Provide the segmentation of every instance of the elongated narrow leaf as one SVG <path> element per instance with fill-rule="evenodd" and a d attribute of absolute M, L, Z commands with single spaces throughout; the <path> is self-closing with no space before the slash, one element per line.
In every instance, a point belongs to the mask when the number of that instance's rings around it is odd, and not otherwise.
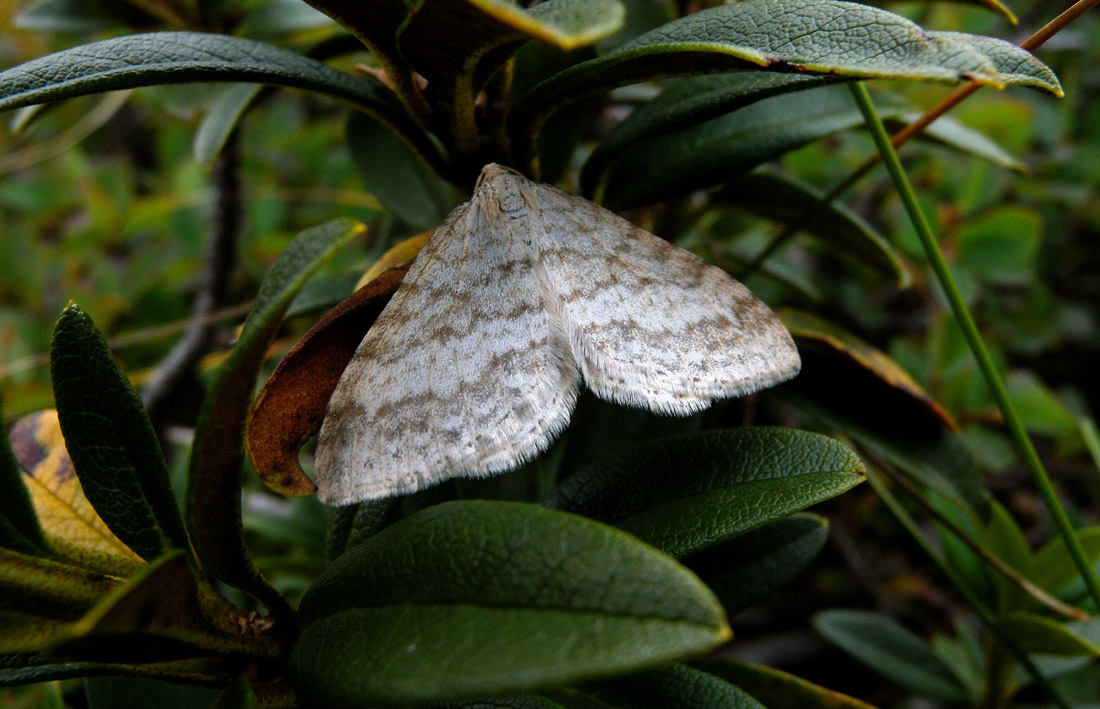
<path fill-rule="evenodd" d="M 931 649 L 924 640 L 886 616 L 863 611 L 845 610 L 832 610 L 819 613 L 814 620 L 814 627 L 830 641 L 878 673 L 910 691 L 949 703 L 965 702 L 967 697 L 965 689 L 954 676 L 951 670 Z"/>
<path fill-rule="evenodd" d="M 11 531 L 11 536 L 0 540 L 0 545 L 26 553 L 33 553 L 34 548 L 41 552 L 47 548 L 42 530 L 27 488 L 23 481 L 23 474 L 12 448 L 11 441 L 4 425 L 2 402 L 0 400 L 0 522 Z"/>
<path fill-rule="evenodd" d="M 1067 591 L 1067 587 L 1074 583 L 1081 584 L 1080 574 L 1061 537 L 1057 537 L 1049 542 L 1037 552 L 1034 559 L 1035 581 L 1041 588 L 1055 594 L 1062 594 Z M 1079 531 L 1078 535 L 1086 557 L 1096 573 L 1100 574 L 1100 527 L 1091 527 Z M 1084 589 L 1078 588 L 1078 592 Z"/>
<path fill-rule="evenodd" d="M 299 88 L 324 94 L 347 102 L 374 115 L 396 131 L 427 159 L 437 159 L 438 151 L 404 112 L 378 84 L 337 70 L 317 61 L 285 49 L 239 37 L 189 32 L 159 32 L 119 37 L 76 47 L 35 59 L 0 73 L 0 111 L 92 93 L 160 84 L 208 81 L 264 83 Z"/>
<path fill-rule="evenodd" d="M 955 32 L 934 32 L 932 37 L 950 40 L 956 40 L 979 52 L 992 61 L 998 73 L 1000 82 L 1007 86 L 1024 86 L 1039 89 L 1059 97 L 1064 95 L 1060 83 L 1052 70 L 1026 50 L 1010 42 L 996 38 Z"/>
<path fill-rule="evenodd" d="M 723 613 L 711 593 L 693 575 L 670 558 L 620 532 L 593 521 L 528 504 L 464 500 L 431 507 L 380 532 L 334 561 L 303 599 L 299 610 L 305 629 L 291 656 L 290 677 L 301 696 L 318 705 L 381 705 L 437 702 L 565 684 L 669 661 L 711 649 L 729 637 Z"/>
<path fill-rule="evenodd" d="M 166 661 L 199 656 L 226 655 L 245 655 L 259 651 L 260 645 L 244 632 L 247 626 L 243 613 L 229 611 L 230 605 L 216 600 L 214 592 L 208 590 L 206 602 L 185 554 L 177 550 L 155 560 L 114 589 L 57 639 L 54 649 L 59 655 L 80 660 L 104 662 L 133 662 Z M 221 626 L 232 631 L 218 630 L 206 615 L 216 609 L 225 613 Z"/>
<path fill-rule="evenodd" d="M 11 609 L 20 613 L 73 621 L 108 593 L 117 585 L 117 580 L 48 559 L 26 555 L 0 548 L 0 608 Z"/>
<path fill-rule="evenodd" d="M 353 164 L 368 190 L 384 205 L 404 221 L 415 227 L 425 230 L 435 228 L 460 201 L 458 191 L 437 175 L 403 142 L 386 127 L 369 116 L 356 113 L 349 116 L 346 132 L 347 145 Z"/>
<path fill-rule="evenodd" d="M 1020 161 L 983 133 L 968 127 L 950 115 L 943 115 L 926 128 L 919 138 L 923 141 L 938 144 L 961 153 L 981 158 L 1001 167 L 1019 172 L 1026 172 L 1026 166 Z M 905 113 L 894 119 L 885 121 L 890 131 L 896 131 L 919 118 L 918 113 Z"/>
<path fill-rule="evenodd" d="M 69 627 L 69 622 L 63 619 L 46 617 L 17 610 L 1 609 L 0 614 L 0 655 L 10 653 L 28 653 L 41 651 L 49 647 Z M 0 590 L 0 596 L 8 605 L 14 605 L 11 599 L 4 597 L 4 593 Z"/>
<path fill-rule="evenodd" d="M 594 194 L 597 182 L 611 162 L 631 147 L 645 140 L 669 134 L 710 120 L 770 97 L 848 80 L 846 77 L 787 74 L 758 71 L 746 71 L 736 73 L 686 77 L 672 83 L 655 98 L 640 106 L 602 140 L 585 163 L 581 177 L 582 192 L 588 195 Z"/>
<path fill-rule="evenodd" d="M 123 570 L 142 559 L 112 533 L 85 496 L 66 449 L 56 410 L 47 410 L 25 416 L 13 424 L 10 435 L 22 473 L 22 478 L 47 537 L 48 547 L 66 558 L 76 556 L 85 562 L 92 556 L 99 555 L 113 559 L 112 566 L 122 565 Z M 115 574 L 126 575 L 116 569 Z"/>
<path fill-rule="evenodd" d="M 790 226 L 800 224 L 803 231 L 818 237 L 837 249 L 838 253 L 849 256 L 889 278 L 901 289 L 911 284 L 911 276 L 900 255 L 880 233 L 858 215 L 837 202 L 825 204 L 821 192 L 804 183 L 772 174 L 758 172 L 732 178 L 724 183 L 723 187 L 712 196 L 710 204 L 734 206 L 739 209 Z"/>
<path fill-rule="evenodd" d="M 125 544 L 145 559 L 152 559 L 168 547 L 188 548 L 189 543 L 169 480 L 169 473 L 154 432 L 138 396 L 118 367 L 106 343 L 88 316 L 75 305 L 70 305 L 63 312 L 55 328 L 51 348 L 51 373 L 59 420 L 68 453 L 85 494 L 102 519 Z"/>
<path fill-rule="evenodd" d="M 240 516 L 240 488 L 245 436 L 245 424 L 256 378 L 267 350 L 293 297 L 311 274 L 340 248 L 366 228 L 361 224 L 350 220 L 336 220 L 300 233 L 267 272 L 234 350 L 215 374 L 201 412 L 189 469 L 188 502 L 189 517 L 194 525 L 192 538 L 199 556 L 224 581 L 252 594 L 277 612 L 289 615 L 291 611 L 282 596 L 272 589 L 253 566 L 245 549 Z"/>
<path fill-rule="evenodd" d="M 733 113 L 673 134 L 640 143 L 616 161 L 607 175 L 603 201 L 609 208 L 618 210 L 668 200 L 701 188 L 714 186 L 795 149 L 837 132 L 863 126 L 862 116 L 847 91 L 837 88 L 824 87 L 813 90 L 782 95 L 761 101 Z M 894 116 L 901 112 L 901 106 L 884 105 L 879 108 L 883 115 Z"/>
<path fill-rule="evenodd" d="M 999 620 L 998 624 L 1008 637 L 1012 637 L 1021 649 L 1029 653 L 1075 657 L 1088 657 L 1095 658 L 1100 656 L 1100 647 L 1073 629 L 1074 623 L 1062 624 L 1048 617 L 1032 613 L 1019 612 L 1007 615 Z"/>
<path fill-rule="evenodd" d="M 825 436 L 789 429 L 760 427 L 712 431 L 678 436 L 639 445 L 622 454 L 596 462 L 571 476 L 545 501 L 548 506 L 577 513 L 615 525 L 677 557 L 694 553 L 841 493 L 864 480 L 862 462 L 847 447 Z"/>
<path fill-rule="evenodd" d="M 596 697 L 614 707 L 629 707 L 633 709 L 693 709 L 699 707 L 708 707 L 726 709 L 765 709 L 763 705 L 740 689 L 718 677 L 696 668 L 683 665 L 674 665 L 654 671 L 630 676 L 603 684 L 595 690 Z"/>
<path fill-rule="evenodd" d="M 987 43 L 971 42 L 967 35 L 933 36 L 898 15 L 865 5 L 829 0 L 747 0 L 739 3 L 710 8 L 669 23 L 597 59 L 579 64 L 548 79 L 522 98 L 514 113 L 514 133 L 520 156 L 530 156 L 535 137 L 547 116 L 563 105 L 614 87 L 661 77 L 749 70 L 759 70 L 953 83 L 968 79 L 999 86 L 1005 84 L 995 61 L 981 53 L 983 48 L 994 50 Z M 1006 50 L 997 44 L 998 53 Z"/>
<path fill-rule="evenodd" d="M 258 84 L 239 84 L 226 88 L 214 102 L 200 124 L 195 135 L 192 152 L 196 161 L 205 167 L 210 168 L 243 115 L 261 93 L 263 86 Z"/>
<path fill-rule="evenodd" d="M 823 547 L 828 533 L 828 524 L 826 520 L 815 515 L 802 513 L 770 524 L 687 558 L 684 563 L 699 575 L 716 594 L 731 617 L 748 607 L 766 598 L 801 574 Z"/>
<path fill-rule="evenodd" d="M 694 661 L 690 664 L 728 681 L 745 691 L 770 709 L 874 709 L 871 705 L 846 695 L 830 690 L 788 673 L 768 667 L 738 661 L 712 658 Z"/>

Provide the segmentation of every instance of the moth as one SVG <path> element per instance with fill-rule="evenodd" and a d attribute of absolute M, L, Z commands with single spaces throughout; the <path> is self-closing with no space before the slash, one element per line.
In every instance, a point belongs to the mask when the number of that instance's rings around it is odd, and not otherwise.
<path fill-rule="evenodd" d="M 483 169 L 472 198 L 454 210 L 427 241 L 396 293 L 365 336 L 331 397 L 316 447 L 316 481 L 322 502 L 338 505 L 408 493 L 450 478 L 486 476 L 516 467 L 546 449 L 568 423 L 582 383 L 602 399 L 666 414 L 686 415 L 709 406 L 714 400 L 744 395 L 791 378 L 800 370 L 800 357 L 788 332 L 768 307 L 720 269 L 584 199 L 548 185 L 534 183 L 509 168 L 491 163 Z"/>

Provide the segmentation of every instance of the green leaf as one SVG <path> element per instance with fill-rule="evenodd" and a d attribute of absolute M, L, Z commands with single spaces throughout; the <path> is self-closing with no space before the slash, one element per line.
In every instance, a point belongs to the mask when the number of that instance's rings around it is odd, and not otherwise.
<path fill-rule="evenodd" d="M 703 579 L 720 600 L 731 617 L 748 607 L 766 598 L 801 574 L 823 547 L 828 535 L 828 521 L 814 514 L 801 513 L 765 526 L 688 558 L 683 562 Z"/>
<path fill-rule="evenodd" d="M 378 84 L 337 70 L 317 61 L 288 50 L 241 37 L 189 32 L 159 32 L 124 36 L 79 46 L 35 59 L 0 73 L 0 111 L 92 93 L 160 84 L 219 81 L 224 82 L 254 82 L 305 89 L 343 100 L 381 120 L 397 132 L 426 160 L 439 162 L 438 150 L 408 116 Z"/>
<path fill-rule="evenodd" d="M 1057 537 L 1049 542 L 1034 555 L 1034 582 L 1046 591 L 1057 594 L 1062 594 L 1073 581 L 1080 583 L 1079 571 L 1068 553 L 1061 537 Z M 1078 536 L 1086 557 L 1096 572 L 1100 574 L 1097 562 L 1100 561 L 1100 526 L 1079 530 Z"/>
<path fill-rule="evenodd" d="M 957 33 L 941 36 L 926 32 L 900 16 L 872 7 L 833 0 L 747 0 L 738 3 L 706 9 L 669 23 L 597 59 L 577 65 L 540 84 L 521 99 L 514 112 L 513 125 L 517 154 L 529 159 L 538 130 L 549 115 L 566 104 L 620 86 L 661 77 L 750 70 L 955 83 L 968 79 L 1002 87 L 1008 81 L 1025 81 L 1013 75 L 1001 76 L 994 60 L 982 54 L 982 50 L 993 51 L 1003 64 L 1020 70 L 1030 83 L 1055 92 L 1045 72 L 1039 75 L 1004 46 Z"/>
<path fill-rule="evenodd" d="M 23 9 L 15 18 L 13 26 L 32 31 L 58 33 L 63 32 L 95 32 L 117 27 L 120 23 L 106 15 L 95 3 L 88 0 L 40 0 Z"/>
<path fill-rule="evenodd" d="M 302 232 L 286 248 L 265 276 L 237 343 L 230 355 L 215 373 L 201 411 L 190 462 L 187 500 L 188 516 L 194 525 L 192 538 L 199 557 L 222 580 L 255 596 L 275 612 L 292 613 L 282 596 L 272 589 L 252 565 L 244 545 L 241 522 L 240 491 L 245 426 L 255 382 L 268 348 L 292 299 L 312 273 L 343 246 L 366 229 L 363 224 L 342 218 Z"/>
<path fill-rule="evenodd" d="M 154 558 L 168 546 L 186 549 L 189 544 L 170 481 L 170 475 L 155 434 L 138 396 L 116 363 L 108 346 L 90 318 L 74 304 L 70 304 L 63 312 L 55 327 L 51 348 L 51 373 L 59 420 L 67 449 L 85 494 L 102 519 L 121 541 L 144 559 Z"/>
<path fill-rule="evenodd" d="M 1027 538 L 1005 507 L 995 500 L 991 500 L 989 506 L 989 523 L 980 533 L 980 543 L 988 551 L 1006 563 L 1026 578 L 1030 579 L 1034 574 L 1034 559 Z M 1027 608 L 1033 604 L 1033 600 L 1016 584 L 990 568 L 989 576 L 998 589 L 998 610 L 1005 611 Z"/>
<path fill-rule="evenodd" d="M 683 665 L 673 665 L 661 669 L 620 679 L 602 684 L 595 693 L 598 698 L 614 707 L 628 707 L 632 709 L 693 709 L 699 707 L 719 709 L 764 709 L 764 706 L 740 689 L 720 678 L 696 668 Z"/>
<path fill-rule="evenodd" d="M 955 40 L 982 54 L 994 63 L 1000 82 L 1007 86 L 1022 86 L 1036 88 L 1059 97 L 1065 95 L 1056 76 L 1052 70 L 1026 50 L 1010 42 L 992 37 L 954 32 L 934 32 L 933 36 L 938 39 Z"/>
<path fill-rule="evenodd" d="M 26 486 L 23 481 L 23 474 L 13 452 L 7 431 L 3 424 L 4 419 L 2 401 L 0 400 L 0 462 L 0 546 L 30 554 L 42 554 L 48 547 Z"/>
<path fill-rule="evenodd" d="M 114 580 L 97 573 L 91 572 L 48 559 L 23 554 L 5 549 L 0 549 L 0 608 L 10 609 L 20 614 L 27 614 L 62 620 L 74 620 L 109 592 L 117 584 Z M 2 652 L 38 648 L 0 648 Z"/>
<path fill-rule="evenodd" d="M 768 667 L 729 659 L 707 658 L 693 661 L 692 665 L 700 668 L 733 684 L 749 694 L 770 709 L 874 709 L 870 705 L 849 696 L 830 690 L 788 673 Z"/>
<path fill-rule="evenodd" d="M 834 133 L 861 127 L 862 115 L 846 90 L 823 87 L 815 90 L 781 95 L 761 101 L 732 113 L 673 134 L 649 140 L 637 145 L 615 162 L 608 174 L 604 192 L 604 202 L 610 209 L 617 210 L 663 201 L 721 183 L 760 164 Z M 885 115 L 897 115 L 901 108 L 882 108 Z"/>
<path fill-rule="evenodd" d="M 675 561 L 623 533 L 587 519 L 523 503 L 460 501 L 433 506 L 385 529 L 335 560 L 302 599 L 300 611 L 305 630 L 291 655 L 290 678 L 303 698 L 320 705 L 406 704 L 444 701 L 571 683 L 671 661 L 714 648 L 730 636 L 721 607 L 703 584 Z M 385 671 L 348 671 L 365 667 L 385 667 Z"/>
<path fill-rule="evenodd" d="M 437 227 L 461 200 L 456 190 L 431 170 L 409 147 L 384 125 L 364 114 L 354 113 L 349 116 L 346 135 L 349 153 L 353 164 L 367 189 L 384 205 L 402 220 L 421 231 Z"/>
<path fill-rule="evenodd" d="M 986 282 L 1004 285 L 1023 285 L 1034 277 L 1037 256 L 1041 238 L 1042 226 L 1040 215 L 1035 210 L 1020 206 L 1002 206 L 962 223 L 951 235 L 955 246 L 955 263 Z"/>
<path fill-rule="evenodd" d="M 734 206 L 741 210 L 787 225 L 803 223 L 802 230 L 820 238 L 837 249 L 839 253 L 849 255 L 862 264 L 874 269 L 894 282 L 897 287 L 904 288 L 910 285 L 911 277 L 899 254 L 880 233 L 858 215 L 837 202 L 826 204 L 822 201 L 823 193 L 804 183 L 777 175 L 759 172 L 730 178 L 711 198 L 710 204 Z"/>
<path fill-rule="evenodd" d="M 641 444 L 611 458 L 600 460 L 566 479 L 544 504 L 610 523 L 673 555 L 682 558 L 846 491 L 863 480 L 863 465 L 857 456 L 839 442 L 817 434 L 789 429 L 757 427 L 701 432 Z"/>
<path fill-rule="evenodd" d="M 1050 618 L 1032 613 L 1016 612 L 1000 618 L 998 624 L 1002 631 L 1016 642 L 1020 649 L 1028 653 L 1077 657 L 1100 657 L 1100 647 L 1074 631 L 1071 624 L 1062 624 Z"/>
<path fill-rule="evenodd" d="M 961 153 L 979 157 L 1000 167 L 1026 173 L 1027 166 L 983 133 L 968 127 L 950 115 L 943 115 L 926 128 L 919 137 L 926 142 L 930 142 L 948 147 Z M 893 120 L 884 121 L 891 131 L 896 131 L 915 121 L 921 116 L 917 113 L 906 113 Z"/>
<path fill-rule="evenodd" d="M 658 96 L 640 106 L 603 138 L 586 162 L 581 173 L 581 191 L 588 196 L 594 195 L 598 180 L 610 164 L 630 148 L 646 140 L 665 135 L 703 123 L 770 97 L 847 80 L 837 76 L 813 76 L 755 71 L 746 71 L 738 73 L 694 76 L 672 81 Z"/>
<path fill-rule="evenodd" d="M 326 558 L 332 560 L 340 556 L 347 550 L 356 546 L 396 521 L 400 514 L 400 498 L 394 497 L 378 500 L 366 501 L 334 509 L 326 546 Z"/>
<path fill-rule="evenodd" d="M 443 705 L 438 709 L 562 709 L 561 705 L 547 698 L 533 695 L 516 695 L 512 696 L 494 697 L 485 699 L 455 702 L 451 702 Z"/>
<path fill-rule="evenodd" d="M 151 707 L 158 707 L 162 709 L 208 709 L 220 694 L 217 690 L 130 677 L 101 677 L 88 679 L 85 683 L 89 709 L 147 709 Z"/>
<path fill-rule="evenodd" d="M 223 148 L 230 135 L 235 129 L 244 114 L 257 98 L 264 87 L 259 84 L 238 84 L 226 88 L 213 103 L 197 128 L 192 149 L 194 160 L 207 169 L 212 167 L 215 160 Z"/>
<path fill-rule="evenodd" d="M 886 616 L 863 611 L 845 610 L 830 610 L 817 614 L 814 619 L 814 627 L 831 642 L 884 677 L 912 692 L 948 703 L 960 703 L 966 700 L 965 689 L 954 676 L 951 670 L 922 639 Z"/>

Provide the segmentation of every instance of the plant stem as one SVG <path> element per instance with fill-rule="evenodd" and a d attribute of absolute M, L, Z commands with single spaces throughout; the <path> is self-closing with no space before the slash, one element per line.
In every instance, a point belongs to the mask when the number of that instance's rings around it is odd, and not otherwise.
<path fill-rule="evenodd" d="M 787 225 L 753 260 L 739 276 L 742 281 L 761 267 L 764 261 L 789 242 L 792 237 L 830 204 L 878 165 L 882 158 L 876 153 L 826 194 L 816 206 L 808 211 L 798 220 Z M 971 82 L 957 88 L 939 103 L 928 110 L 916 120 L 893 135 L 890 141 L 895 149 L 924 132 L 927 127 L 982 87 L 979 82 Z M 1045 25 L 1021 43 L 1021 47 L 1029 51 L 1036 49 L 1090 9 L 1100 4 L 1100 0 L 1080 0 Z"/>
<path fill-rule="evenodd" d="M 1063 709 L 1073 709 L 1047 680 L 1031 659 L 999 625 L 993 612 L 955 572 L 945 560 L 939 556 L 901 504 L 878 476 L 878 472 L 869 467 L 867 471 L 868 482 L 894 515 L 945 577 L 951 582 L 971 607 L 980 620 L 998 639 L 1020 664 L 1038 686 L 1042 687 L 1053 701 Z"/>
<path fill-rule="evenodd" d="M 917 203 L 917 199 L 868 93 L 861 82 L 855 82 L 850 85 L 853 95 L 904 204 L 925 251 L 930 264 L 950 304 L 957 322 L 961 328 L 1009 430 L 1017 450 L 1031 474 L 1048 510 L 1096 605 L 1100 610 L 1100 581 L 1091 569 L 1075 531 L 1066 513 L 1009 397 L 1002 379 L 961 296 L 947 263 L 933 235 L 928 221 Z"/>

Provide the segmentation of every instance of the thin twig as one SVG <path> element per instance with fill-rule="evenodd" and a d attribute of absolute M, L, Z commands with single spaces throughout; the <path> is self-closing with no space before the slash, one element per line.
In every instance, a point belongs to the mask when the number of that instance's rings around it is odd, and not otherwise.
<path fill-rule="evenodd" d="M 230 135 L 214 167 L 213 178 L 216 195 L 211 236 L 201 283 L 193 304 L 193 317 L 191 326 L 158 366 L 142 392 L 143 401 L 155 429 L 161 431 L 170 406 L 181 385 L 193 374 L 194 367 L 211 345 L 213 327 L 205 318 L 226 304 L 228 294 L 229 282 L 237 261 L 237 242 L 243 221 L 240 184 L 239 135 L 235 129 Z"/>

